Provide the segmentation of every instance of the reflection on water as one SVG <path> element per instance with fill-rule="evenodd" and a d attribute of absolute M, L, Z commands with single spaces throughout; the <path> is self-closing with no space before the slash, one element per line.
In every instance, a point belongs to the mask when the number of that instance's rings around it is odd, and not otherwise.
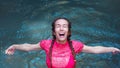
<path fill-rule="evenodd" d="M 108 46 L 112 46 L 120 48 L 120 30 L 119 32 L 120 26 L 120 22 L 119 24 L 120 18 L 120 13 L 119 15 L 120 9 L 119 4 L 119 0 L 112 1 L 114 0 L 103 0 L 105 1 L 98 0 L 88 1 L 90 0 L 72 1 L 45 1 L 35 0 L 37 1 L 32 0 L 28 0 L 22 1 L 24 0 L 14 1 L 16 0 L 12 1 L 7 0 L 5 1 L 1 1 L 0 4 L 0 10 L 1 8 L 0 15 L 0 51 L 1 49 L 0 56 L 0 63 L 2 68 L 47 68 L 45 62 L 45 55 L 44 51 L 30 52 L 16 51 L 16 53 L 12 56 L 8 56 L 4 54 L 4 50 L 9 46 L 12 44 L 16 43 L 20 44 L 25 43 L 36 43 L 43 39 L 47 39 L 52 38 L 51 33 L 51 22 L 57 17 L 67 17 L 72 23 L 72 37 L 70 38 L 81 41 L 88 45 L 93 46 L 97 45 Z M 120 58 L 119 60 L 120 55 L 113 55 L 110 53 L 104 54 L 100 54 L 94 55 L 96 54 L 90 54 L 82 53 L 79 55 L 77 55 L 77 68 L 119 68 L 120 66 Z"/>

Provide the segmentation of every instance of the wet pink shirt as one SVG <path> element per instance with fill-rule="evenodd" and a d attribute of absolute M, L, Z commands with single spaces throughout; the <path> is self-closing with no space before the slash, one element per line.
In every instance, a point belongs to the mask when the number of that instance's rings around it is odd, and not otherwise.
<path fill-rule="evenodd" d="M 74 56 L 72 54 L 70 47 L 69 48 L 69 44 L 67 41 L 65 44 L 61 44 L 55 41 L 52 49 L 52 68 L 74 68 L 76 63 L 76 60 L 74 60 Z M 48 67 L 49 68 L 50 68 L 50 64 L 49 53 L 49 48 L 51 45 L 52 40 L 43 40 L 40 42 L 40 46 L 44 51 L 45 49 L 46 55 L 46 63 Z M 75 53 L 80 53 L 81 52 L 84 45 L 83 43 L 76 41 L 72 40 L 72 44 L 75 51 Z"/>

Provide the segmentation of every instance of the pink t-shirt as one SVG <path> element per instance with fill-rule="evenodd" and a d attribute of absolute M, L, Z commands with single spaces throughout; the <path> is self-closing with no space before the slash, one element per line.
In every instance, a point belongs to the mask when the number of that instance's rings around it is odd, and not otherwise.
<path fill-rule="evenodd" d="M 65 44 L 61 44 L 55 41 L 52 49 L 52 68 L 74 68 L 76 63 L 76 60 L 75 60 L 73 55 L 72 54 L 70 47 L 69 48 L 69 44 L 67 41 Z M 49 53 L 49 49 L 51 45 L 52 40 L 43 40 L 40 42 L 40 46 L 44 51 L 45 49 L 46 55 L 46 63 L 48 67 L 49 68 L 50 68 L 50 64 Z M 72 40 L 72 45 L 75 51 L 75 53 L 77 53 L 81 52 L 84 45 L 83 43 L 76 41 Z"/>

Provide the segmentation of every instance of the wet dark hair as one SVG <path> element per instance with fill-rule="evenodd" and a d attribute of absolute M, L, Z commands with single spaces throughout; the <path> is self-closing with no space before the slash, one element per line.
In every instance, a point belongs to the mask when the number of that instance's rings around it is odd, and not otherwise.
<path fill-rule="evenodd" d="M 74 61 L 75 59 L 75 54 L 76 56 L 74 49 L 72 45 L 72 41 L 70 40 L 71 34 L 71 22 L 66 18 L 56 18 L 52 23 L 52 34 L 53 38 L 49 51 L 49 56 L 51 68 L 52 68 L 52 50 L 54 43 L 54 42 L 56 38 L 55 34 L 54 36 L 55 28 L 55 22 L 60 19 L 63 19 L 67 21 L 68 23 L 68 35 L 67 39 L 69 44 L 69 46 L 72 52 L 73 57 L 74 55 Z"/>

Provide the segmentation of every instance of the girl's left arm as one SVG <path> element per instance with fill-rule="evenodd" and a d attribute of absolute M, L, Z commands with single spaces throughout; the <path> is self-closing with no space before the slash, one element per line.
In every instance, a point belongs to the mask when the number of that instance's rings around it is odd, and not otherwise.
<path fill-rule="evenodd" d="M 113 54 L 120 53 L 120 49 L 114 47 L 110 47 L 98 46 L 90 46 L 84 45 L 82 52 L 91 53 L 97 54 L 104 53 L 112 52 Z"/>

